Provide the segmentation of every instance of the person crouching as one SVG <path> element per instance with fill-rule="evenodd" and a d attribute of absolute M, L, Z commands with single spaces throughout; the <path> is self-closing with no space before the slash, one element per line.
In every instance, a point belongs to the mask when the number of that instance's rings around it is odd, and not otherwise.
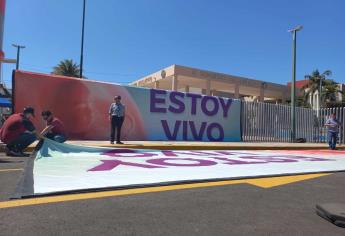
<path fill-rule="evenodd" d="M 27 156 L 23 151 L 38 138 L 43 137 L 38 133 L 37 133 L 35 128 L 33 124 L 30 119 L 34 116 L 34 108 L 30 107 L 25 107 L 22 113 L 17 113 L 10 116 L 4 123 L 0 131 L 0 135 L 1 141 L 6 144 L 6 154 L 9 156 Z"/>
<path fill-rule="evenodd" d="M 56 117 L 54 117 L 51 111 L 47 110 L 42 112 L 42 117 L 46 122 L 46 126 L 42 133 L 46 138 L 53 140 L 57 142 L 62 143 L 66 141 L 67 137 L 66 135 L 64 126 L 61 120 Z"/>

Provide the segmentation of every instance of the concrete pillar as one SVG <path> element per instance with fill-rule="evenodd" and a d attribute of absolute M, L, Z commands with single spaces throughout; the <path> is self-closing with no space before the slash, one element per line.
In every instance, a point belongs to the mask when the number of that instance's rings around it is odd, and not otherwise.
<path fill-rule="evenodd" d="M 319 105 L 318 94 L 316 93 L 318 92 L 314 93 L 314 106 L 313 104 L 314 108 L 314 109 L 318 109 Z"/>
<path fill-rule="evenodd" d="M 239 97 L 239 84 L 235 84 L 235 88 L 234 95 L 237 100 Z"/>
<path fill-rule="evenodd" d="M 190 88 L 189 85 L 186 85 L 185 88 L 185 92 L 188 93 L 189 93 Z"/>
<path fill-rule="evenodd" d="M 154 87 L 155 89 L 159 89 L 159 81 L 155 81 L 154 83 Z"/>
<path fill-rule="evenodd" d="M 211 95 L 211 81 L 210 80 L 206 80 L 206 95 Z"/>
<path fill-rule="evenodd" d="M 178 87 L 178 77 L 175 75 L 173 75 L 172 80 L 172 91 L 177 91 Z"/>

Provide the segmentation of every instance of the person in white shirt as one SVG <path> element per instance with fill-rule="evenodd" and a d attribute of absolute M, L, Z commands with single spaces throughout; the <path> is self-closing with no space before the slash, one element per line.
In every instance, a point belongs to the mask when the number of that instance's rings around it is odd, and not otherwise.
<path fill-rule="evenodd" d="M 111 105 L 109 109 L 109 117 L 111 124 L 111 128 L 110 143 L 114 145 L 115 135 L 115 130 L 116 132 L 116 144 L 123 144 L 121 141 L 121 128 L 125 119 L 125 107 L 126 106 L 121 103 L 121 96 L 115 96 L 114 100 L 115 102 L 111 104 Z"/>
<path fill-rule="evenodd" d="M 325 122 L 325 126 L 328 127 L 328 138 L 329 148 L 333 150 L 337 149 L 336 148 L 336 146 L 339 130 L 339 129 L 342 125 L 341 124 L 336 118 L 336 114 L 334 113 L 332 114 L 331 114 L 330 118 Z"/>

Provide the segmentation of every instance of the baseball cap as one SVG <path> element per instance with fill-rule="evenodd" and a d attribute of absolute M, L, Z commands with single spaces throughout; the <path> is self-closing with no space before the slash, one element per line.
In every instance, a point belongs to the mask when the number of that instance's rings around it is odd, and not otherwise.
<path fill-rule="evenodd" d="M 35 108 L 29 107 L 25 107 L 23 111 L 23 113 L 31 113 L 35 118 L 34 109 Z"/>

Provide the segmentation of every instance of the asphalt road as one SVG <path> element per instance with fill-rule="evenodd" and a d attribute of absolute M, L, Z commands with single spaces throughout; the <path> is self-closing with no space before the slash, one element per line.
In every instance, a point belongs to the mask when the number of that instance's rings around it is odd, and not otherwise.
<path fill-rule="evenodd" d="M 0 209 L 0 235 L 151 235 L 276 235 L 345 235 L 345 229 L 337 227 L 321 218 L 315 214 L 315 205 L 319 203 L 332 202 L 345 203 L 345 173 L 337 173 L 332 175 L 266 189 L 246 184 L 241 184 L 150 193 L 95 199 L 84 200 Z M 0 201 L 6 201 L 10 197 L 14 190 L 24 164 L 25 158 L 6 158 L 0 155 Z M 11 171 L 1 171 L 1 170 L 20 169 Z"/>

